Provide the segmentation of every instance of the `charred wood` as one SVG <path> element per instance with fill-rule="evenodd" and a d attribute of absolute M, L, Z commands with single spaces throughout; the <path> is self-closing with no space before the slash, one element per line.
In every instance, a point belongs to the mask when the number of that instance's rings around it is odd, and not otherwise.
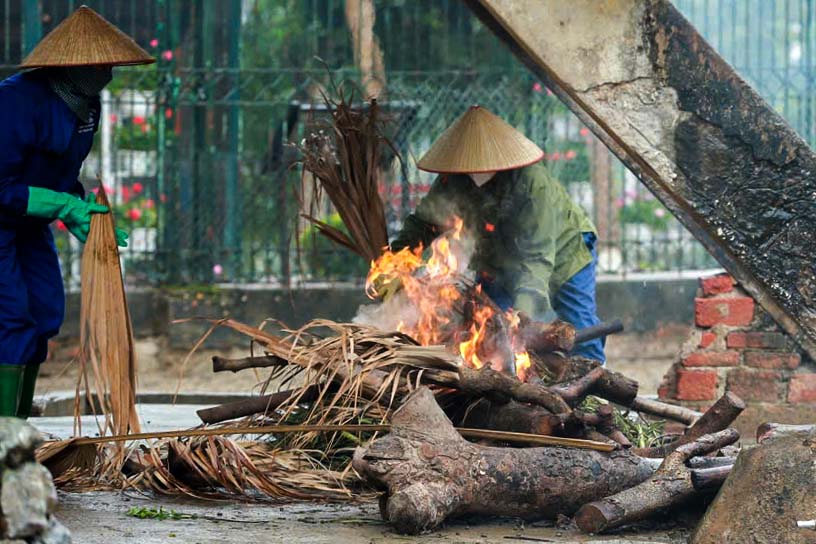
<path fill-rule="evenodd" d="M 234 373 L 243 370 L 251 368 L 263 368 L 281 366 L 285 366 L 289 364 L 287 360 L 274 355 L 267 355 L 265 356 L 251 357 L 236 359 L 229 359 L 218 356 L 212 356 L 213 372 L 220 372 L 229 371 Z"/>

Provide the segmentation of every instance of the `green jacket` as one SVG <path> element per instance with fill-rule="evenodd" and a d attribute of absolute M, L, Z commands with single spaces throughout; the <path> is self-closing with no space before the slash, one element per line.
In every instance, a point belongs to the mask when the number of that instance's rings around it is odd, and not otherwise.
<path fill-rule="evenodd" d="M 407 247 L 427 246 L 451 224 L 450 219 L 454 214 L 462 218 L 467 232 L 475 237 L 476 247 L 470 266 L 477 273 L 494 281 L 511 295 L 514 309 L 535 318 L 551 317 L 552 308 L 550 298 L 566 281 L 592 261 L 592 257 L 583 240 L 582 232 L 597 232 L 586 213 L 570 199 L 564 188 L 541 164 L 520 169 L 501 172 L 480 188 L 466 175 L 440 175 L 414 212 L 405 219 L 403 230 L 391 244 L 394 251 Z"/>

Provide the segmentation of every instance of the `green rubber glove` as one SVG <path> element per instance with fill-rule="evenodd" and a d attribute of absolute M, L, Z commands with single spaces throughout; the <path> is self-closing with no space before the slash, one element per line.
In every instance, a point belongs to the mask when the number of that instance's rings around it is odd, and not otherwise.
<path fill-rule="evenodd" d="M 117 241 L 117 245 L 120 247 L 128 247 L 129 235 L 126 231 L 115 227 L 115 233 Z M 85 203 L 92 205 L 96 205 L 96 196 L 93 192 L 86 194 Z"/>
<path fill-rule="evenodd" d="M 91 215 L 97 213 L 109 213 L 109 208 L 95 203 L 95 196 L 91 194 L 84 200 L 70 194 L 37 187 L 29 187 L 29 200 L 26 215 L 44 219 L 52 220 L 61 219 L 69 231 L 79 240 L 84 243 L 87 239 L 90 228 Z M 117 232 L 117 242 L 122 245 L 119 232 Z M 126 235 L 124 241 L 126 245 Z"/>
<path fill-rule="evenodd" d="M 0 364 L 0 417 L 12 417 L 16 416 L 23 382 L 25 367 L 23 366 Z"/>

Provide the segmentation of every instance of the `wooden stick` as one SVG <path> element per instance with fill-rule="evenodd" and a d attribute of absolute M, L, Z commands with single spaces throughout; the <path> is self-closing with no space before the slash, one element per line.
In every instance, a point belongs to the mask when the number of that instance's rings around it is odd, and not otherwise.
<path fill-rule="evenodd" d="M 693 425 L 702 415 L 702 413 L 679 406 L 664 403 L 659 401 L 638 396 L 627 406 L 638 412 L 676 421 L 689 425 Z"/>
<path fill-rule="evenodd" d="M 236 359 L 229 359 L 218 356 L 212 356 L 213 372 L 220 372 L 229 371 L 234 373 L 243 370 L 251 368 L 262 368 L 289 365 L 288 361 L 275 355 L 267 355 L 265 356 L 251 357 Z"/>
<path fill-rule="evenodd" d="M 128 435 L 119 435 L 104 437 L 85 437 L 70 439 L 74 446 L 166 438 L 172 438 L 252 434 L 271 434 L 301 432 L 386 432 L 391 431 L 391 425 L 359 424 L 361 425 L 278 425 L 250 427 L 233 427 L 163 431 L 151 433 L 136 433 Z M 609 452 L 616 449 L 614 445 L 587 440 L 520 433 L 466 428 L 455 428 L 465 438 L 481 438 L 513 443 L 585 449 L 603 452 Z"/>
<path fill-rule="evenodd" d="M 457 388 L 463 391 L 479 395 L 495 394 L 504 395 L 517 401 L 530 403 L 542 406 L 555 414 L 569 413 L 570 409 L 566 402 L 558 395 L 547 388 L 533 384 L 523 383 L 515 377 L 495 371 L 488 367 L 477 370 L 462 366 L 459 370 L 460 379 Z"/>
<path fill-rule="evenodd" d="M 276 409 L 282 404 L 290 399 L 298 390 L 293 389 L 266 395 L 253 397 L 199 410 L 196 413 L 204 424 L 214 424 L 229 420 L 261 413 L 267 413 Z M 318 386 L 310 386 L 300 399 L 304 402 L 311 402 L 316 400 L 319 390 Z"/>

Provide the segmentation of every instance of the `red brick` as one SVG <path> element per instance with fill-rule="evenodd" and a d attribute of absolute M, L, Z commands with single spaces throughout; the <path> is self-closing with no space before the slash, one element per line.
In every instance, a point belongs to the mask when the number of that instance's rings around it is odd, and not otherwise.
<path fill-rule="evenodd" d="M 699 347 L 704 349 L 709 347 L 717 338 L 716 334 L 710 331 L 704 331 L 701 336 Z"/>
<path fill-rule="evenodd" d="M 753 318 L 755 304 L 753 298 L 740 296 L 741 297 L 717 298 L 695 298 L 695 320 L 697 325 L 701 327 L 710 327 L 719 324 L 734 326 L 744 326 L 750 324 Z"/>
<path fill-rule="evenodd" d="M 787 369 L 792 370 L 798 367 L 801 361 L 800 355 L 791 353 L 785 353 L 758 351 L 749 351 L 745 353 L 745 362 L 747 366 L 766 369 Z"/>
<path fill-rule="evenodd" d="M 710 296 L 726 293 L 732 291 L 735 282 L 731 276 L 727 274 L 721 274 L 701 279 L 700 283 L 704 296 Z"/>
<path fill-rule="evenodd" d="M 662 385 L 658 387 L 657 393 L 659 399 L 669 399 L 673 398 L 672 392 L 672 388 L 667 385 Z"/>
<path fill-rule="evenodd" d="M 718 376 L 716 371 L 710 370 L 692 370 L 678 369 L 677 374 L 677 386 L 676 399 L 681 400 L 697 401 L 704 400 L 712 400 L 716 398 L 717 394 L 717 384 Z"/>
<path fill-rule="evenodd" d="M 795 374 L 790 380 L 788 396 L 788 402 L 793 403 L 816 403 L 816 374 Z"/>
<path fill-rule="evenodd" d="M 727 351 L 725 352 L 696 352 L 691 354 L 683 360 L 683 365 L 687 367 L 702 366 L 738 366 L 740 356 L 739 352 L 733 351 Z"/>
<path fill-rule="evenodd" d="M 777 349 L 784 349 L 788 346 L 788 342 L 787 338 L 784 334 L 776 332 L 763 332 L 754 331 L 750 332 L 732 332 L 726 338 L 726 343 L 728 348 L 754 348 Z"/>
<path fill-rule="evenodd" d="M 779 372 L 764 370 L 735 369 L 729 372 L 727 379 L 727 389 L 746 401 L 775 402 L 779 402 L 779 382 L 781 375 Z"/>

